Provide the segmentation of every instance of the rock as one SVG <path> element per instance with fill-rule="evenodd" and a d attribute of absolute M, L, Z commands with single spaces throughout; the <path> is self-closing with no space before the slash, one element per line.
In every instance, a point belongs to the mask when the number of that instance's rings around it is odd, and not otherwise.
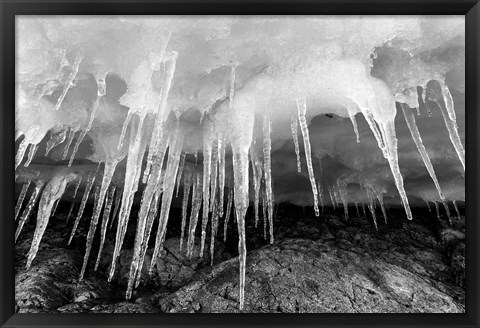
<path fill-rule="evenodd" d="M 364 252 L 360 252 L 339 248 L 333 244 L 301 239 L 288 239 L 251 252 L 247 258 L 245 298 L 245 312 L 308 312 L 312 313 L 327 312 L 349 313 L 376 312 L 428 312 L 453 313 L 464 312 L 464 305 L 458 301 L 457 293 L 463 293 L 460 289 L 439 282 L 394 263 L 390 263 L 390 258 L 383 258 Z M 197 274 L 190 283 L 169 296 L 159 300 L 158 305 L 164 312 L 238 312 L 238 259 L 234 258 L 210 268 L 205 269 Z M 418 261 L 414 256 L 407 260 L 413 265 Z"/>
<path fill-rule="evenodd" d="M 16 275 L 16 290 L 15 299 L 18 313 L 25 313 L 50 312 L 66 304 L 73 302 L 83 302 L 87 300 L 109 297 L 111 291 L 110 286 L 100 275 L 93 273 L 88 275 L 83 281 L 79 282 L 78 279 L 82 263 L 82 257 L 78 251 L 59 249 L 48 249 L 39 254 L 32 266 L 29 270 L 21 269 Z"/>

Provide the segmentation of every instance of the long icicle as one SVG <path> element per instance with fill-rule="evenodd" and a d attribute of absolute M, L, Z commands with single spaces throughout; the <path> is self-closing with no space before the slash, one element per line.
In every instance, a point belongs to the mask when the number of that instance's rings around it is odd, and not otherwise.
<path fill-rule="evenodd" d="M 21 142 L 17 151 L 15 158 L 15 170 L 16 170 L 23 160 L 25 155 L 25 153 L 29 144 L 25 137 Z"/>
<path fill-rule="evenodd" d="M 459 210 L 455 199 L 453 202 L 453 203 L 458 219 L 459 219 L 461 218 Z"/>
<path fill-rule="evenodd" d="M 30 249 L 27 256 L 26 269 L 30 268 L 33 260 L 36 256 L 42 238 L 48 224 L 53 206 L 56 201 L 62 197 L 68 183 L 76 177 L 72 174 L 65 175 L 61 173 L 54 176 L 48 183 L 43 190 L 38 209 L 36 227 Z"/>
<path fill-rule="evenodd" d="M 213 133 L 211 124 L 207 123 L 208 124 L 204 127 L 203 148 L 203 208 L 202 217 L 201 234 L 200 257 L 204 256 L 203 255 L 204 248 L 206 236 L 206 229 L 209 219 L 209 215 L 210 187 L 211 169 L 212 153 L 212 135 Z"/>
<path fill-rule="evenodd" d="M 304 142 L 304 146 L 308 172 L 312 188 L 313 195 L 314 201 L 314 206 L 315 214 L 318 218 L 319 215 L 318 200 L 317 194 L 318 195 L 314 174 L 312 161 L 311 154 L 311 148 L 308 128 L 306 120 L 306 98 L 297 99 L 298 116 Z"/>
<path fill-rule="evenodd" d="M 297 170 L 299 174 L 301 171 L 301 167 L 300 150 L 298 136 L 298 121 L 297 123 L 298 118 L 297 115 L 292 113 L 291 118 L 291 128 L 294 145 L 296 155 L 297 163 Z"/>
<path fill-rule="evenodd" d="M 409 130 L 420 154 L 425 165 L 434 183 L 440 198 L 444 202 L 445 198 L 442 192 L 436 175 L 432 164 L 429 156 L 424 145 L 420 134 L 417 127 L 415 117 L 411 109 L 404 103 L 400 104 Z"/>
<path fill-rule="evenodd" d="M 80 281 L 83 279 L 88 262 L 96 230 L 107 192 L 113 177 L 116 167 L 118 163 L 117 159 L 109 159 L 105 164 L 104 169 L 103 176 L 97 201 L 94 206 L 94 210 L 90 224 L 86 242 L 86 247 L 83 264 L 80 275 Z"/>
<path fill-rule="evenodd" d="M 15 209 L 15 221 L 16 221 L 22 207 L 26 194 L 31 183 L 31 180 L 27 180 L 27 182 L 23 184 Z"/>
<path fill-rule="evenodd" d="M 187 257 L 191 259 L 194 244 L 195 240 L 195 236 L 200 208 L 201 208 L 202 198 L 202 191 L 203 187 L 202 182 L 202 175 L 196 171 L 195 175 L 192 196 L 192 207 L 190 215 L 188 234 L 187 247 Z"/>
<path fill-rule="evenodd" d="M 185 163 L 186 153 L 182 153 L 180 161 L 180 165 L 178 171 L 178 175 L 176 180 L 177 182 L 175 196 L 178 197 L 178 195 L 180 184 L 182 177 Z"/>
<path fill-rule="evenodd" d="M 269 117 L 265 114 L 263 122 L 263 147 L 264 165 L 265 187 L 267 200 L 268 212 L 269 230 L 270 238 L 270 242 L 272 245 L 274 241 L 273 230 L 273 193 L 272 188 L 271 165 L 271 141 L 270 137 L 271 129 L 271 125 Z"/>
<path fill-rule="evenodd" d="M 28 167 L 32 161 L 37 150 L 38 150 L 39 146 L 38 144 L 31 144 L 30 147 L 28 156 L 27 160 L 24 165 L 26 167 Z"/>
<path fill-rule="evenodd" d="M 113 203 L 115 191 L 116 191 L 116 187 L 114 185 L 110 185 L 106 196 L 106 200 L 101 226 L 101 239 L 94 270 L 97 271 L 98 267 L 100 263 L 101 257 L 103 251 L 105 240 L 107 228 L 108 224 Z"/>
<path fill-rule="evenodd" d="M 84 193 L 82 198 L 80 207 L 73 227 L 68 241 L 68 245 L 70 245 L 73 238 L 77 229 L 79 223 L 83 215 L 83 212 L 85 208 L 88 198 L 96 177 L 97 171 L 95 171 L 95 173 L 89 175 L 87 179 L 87 182 Z M 97 169 L 98 171 L 98 167 L 97 165 Z"/>
<path fill-rule="evenodd" d="M 219 216 L 223 218 L 224 210 L 224 200 L 225 194 L 224 196 L 225 182 L 225 137 L 223 133 L 221 133 L 218 139 L 218 158 L 219 162 L 218 166 L 219 190 Z"/>
<path fill-rule="evenodd" d="M 228 224 L 230 219 L 232 206 L 233 204 L 233 188 L 228 188 L 227 190 L 227 194 L 228 198 L 227 205 L 226 214 L 224 220 L 224 228 L 223 239 L 224 243 L 226 242 L 227 238 L 227 234 Z"/>
<path fill-rule="evenodd" d="M 32 210 L 37 202 L 38 199 L 44 185 L 44 181 L 38 180 L 35 185 L 35 188 L 19 220 L 15 234 L 15 242 L 16 242 L 22 230 L 25 223 L 28 219 Z"/>
<path fill-rule="evenodd" d="M 76 131 L 71 128 L 70 128 L 68 136 L 66 145 L 65 145 L 63 154 L 62 159 L 63 160 L 65 160 L 67 158 L 69 150 L 75 136 L 76 132 Z"/>
<path fill-rule="evenodd" d="M 187 215 L 188 206 L 192 184 L 190 177 L 184 176 L 183 190 L 184 196 L 183 194 L 182 207 L 182 213 L 181 230 L 180 244 L 179 246 L 181 252 L 183 245 L 185 233 L 185 230 Z"/>

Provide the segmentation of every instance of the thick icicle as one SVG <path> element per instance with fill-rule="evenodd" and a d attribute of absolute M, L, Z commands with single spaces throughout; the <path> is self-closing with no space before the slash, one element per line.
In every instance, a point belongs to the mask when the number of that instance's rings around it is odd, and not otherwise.
<path fill-rule="evenodd" d="M 190 179 L 185 176 L 184 179 L 183 190 L 184 196 L 183 194 L 182 207 L 182 212 L 181 231 L 180 245 L 179 247 L 181 251 L 183 247 L 183 246 L 185 231 L 185 230 L 187 215 L 188 204 L 190 195 L 191 183 Z"/>
<path fill-rule="evenodd" d="M 444 202 L 445 198 L 442 192 L 431 161 L 423 143 L 422 139 L 417 127 L 415 117 L 412 111 L 408 108 L 406 104 L 400 104 L 408 127 L 419 152 L 426 167 L 434 183 L 440 198 Z"/>
<path fill-rule="evenodd" d="M 44 184 L 44 182 L 42 181 L 37 181 L 33 192 L 19 220 L 15 235 L 15 242 L 16 242 L 22 230 L 25 223 L 29 217 L 32 210 L 34 208 Z"/>
<path fill-rule="evenodd" d="M 271 165 L 271 141 L 270 137 L 271 129 L 271 123 L 269 117 L 265 114 L 263 122 L 263 146 L 264 166 L 265 188 L 267 201 L 268 211 L 269 232 L 270 236 L 270 242 L 272 245 L 274 241 L 273 232 L 273 193 L 272 188 Z"/>
<path fill-rule="evenodd" d="M 226 213 L 224 220 L 224 226 L 223 241 L 226 242 L 227 236 L 227 232 L 229 220 L 231 215 L 231 211 L 233 203 L 233 188 L 228 188 L 227 191 L 227 197 L 228 197 Z"/>
<path fill-rule="evenodd" d="M 460 213 L 457 205 L 456 200 L 454 200 L 453 203 L 458 219 L 460 219 L 461 215 L 460 217 Z"/>
<path fill-rule="evenodd" d="M 95 173 L 90 173 L 87 179 L 87 183 L 85 189 L 77 216 L 68 241 L 69 246 L 74 236 L 79 223 L 82 216 L 92 187 L 95 181 L 97 171 L 93 172 Z M 98 171 L 98 166 L 97 169 Z"/>
<path fill-rule="evenodd" d="M 35 258 L 42 238 L 49 221 L 50 215 L 55 202 L 62 197 L 68 183 L 76 177 L 72 174 L 63 174 L 63 172 L 59 172 L 59 174 L 55 175 L 48 183 L 43 190 L 41 199 L 40 200 L 37 215 L 37 222 L 30 250 L 27 256 L 26 269 L 30 268 L 33 260 Z"/>
<path fill-rule="evenodd" d="M 46 152 L 45 156 L 48 156 L 49 153 L 53 148 L 62 143 L 66 140 L 67 135 L 67 131 L 68 130 L 64 129 L 57 132 L 53 132 L 52 130 L 50 138 L 47 142 L 46 148 Z"/>
<path fill-rule="evenodd" d="M 308 172 L 312 188 L 313 195 L 314 201 L 314 206 L 315 214 L 318 218 L 319 215 L 317 191 L 314 174 L 312 161 L 311 154 L 311 148 L 307 123 L 306 118 L 306 98 L 297 99 L 298 116 L 304 142 L 304 146 L 307 165 Z"/>
<path fill-rule="evenodd" d="M 86 247 L 82 269 L 80 275 L 80 280 L 82 280 L 87 266 L 96 230 L 100 216 L 107 192 L 113 177 L 116 167 L 118 163 L 116 158 L 114 159 L 108 159 L 104 167 L 103 177 L 97 199 L 94 205 L 94 209 L 87 236 Z"/>
<path fill-rule="evenodd" d="M 67 80 L 64 85 L 62 92 L 55 105 L 53 108 L 54 111 L 58 110 L 61 106 L 69 89 L 73 86 L 73 82 L 78 72 L 79 68 L 79 66 L 83 58 L 79 55 L 77 55 L 73 64 L 71 67 L 72 70 Z"/>
<path fill-rule="evenodd" d="M 291 127 L 292 135 L 294 143 L 295 150 L 297 162 L 297 170 L 300 174 L 301 170 L 300 149 L 299 145 L 298 134 L 298 124 L 297 119 L 298 121 L 297 115 L 293 114 L 291 116 Z"/>
<path fill-rule="evenodd" d="M 23 184 L 19 197 L 16 204 L 15 211 L 15 222 L 21 209 L 28 189 L 31 183 L 31 180 L 28 180 L 27 182 Z"/>
<path fill-rule="evenodd" d="M 349 110 L 348 112 L 350 120 L 351 120 L 354 130 L 356 137 L 357 144 L 358 143 L 360 143 L 359 133 L 355 116 L 355 114 L 354 114 Z"/>
<path fill-rule="evenodd" d="M 100 262 L 103 249 L 106 235 L 107 228 L 110 216 L 112 206 L 114 198 L 116 187 L 112 185 L 110 185 L 108 189 L 108 191 L 106 195 L 106 200 L 101 226 L 101 237 L 100 244 L 96 261 L 94 270 L 97 271 Z"/>

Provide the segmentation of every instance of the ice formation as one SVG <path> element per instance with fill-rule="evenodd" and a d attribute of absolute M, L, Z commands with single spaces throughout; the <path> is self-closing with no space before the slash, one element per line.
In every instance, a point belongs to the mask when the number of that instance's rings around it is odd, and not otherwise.
<path fill-rule="evenodd" d="M 357 216 L 367 206 L 377 228 L 377 203 L 387 224 L 387 206 L 403 205 L 407 219 L 415 218 L 409 205 L 433 201 L 438 214 L 441 202 L 450 220 L 449 201 L 460 217 L 457 202 L 465 200 L 463 183 L 465 166 L 464 133 L 464 17 L 390 17 L 215 17 L 111 17 L 74 18 L 22 17 L 18 19 L 16 138 L 15 168 L 21 184 L 15 209 L 16 240 L 37 203 L 36 227 L 26 266 L 32 265 L 47 225 L 62 198 L 71 202 L 68 217 L 75 216 L 68 244 L 72 242 L 90 198 L 93 202 L 92 218 L 86 218 L 89 227 L 80 279 L 89 274 L 89 255 L 96 256 L 95 271 L 102 257 L 112 260 L 108 279 L 112 280 L 130 222 L 135 224 L 135 239 L 126 296 L 127 300 L 139 284 L 144 265 L 151 272 L 163 248 L 168 220 L 174 220 L 181 228 L 180 248 L 190 257 L 201 256 L 209 250 L 212 263 L 217 230 L 227 239 L 229 220 L 235 220 L 238 232 L 239 274 L 239 308 L 244 308 L 247 258 L 245 223 L 248 206 L 252 205 L 256 228 L 263 221 L 264 238 L 274 243 L 275 214 L 280 202 L 288 202 L 313 207 L 317 217 L 328 206 L 342 208 L 346 220 L 355 215 L 348 205 L 355 204 Z M 116 224 L 114 254 L 103 254 L 106 235 Z M 298 124 L 303 141 L 306 171 L 302 171 Z M 181 218 L 169 218 L 171 206 L 181 206 Z M 144 263 L 149 241 L 155 241 L 150 263 Z M 432 186 L 415 183 L 425 172 Z M 200 254 L 193 254 L 196 235 L 200 236 Z M 100 249 L 93 246 L 99 224 Z"/>

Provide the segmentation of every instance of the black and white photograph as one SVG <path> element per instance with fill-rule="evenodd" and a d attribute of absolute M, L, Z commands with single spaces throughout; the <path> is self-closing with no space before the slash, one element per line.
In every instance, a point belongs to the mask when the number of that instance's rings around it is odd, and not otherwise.
<path fill-rule="evenodd" d="M 15 20 L 15 166 L 15 266 L 15 313 L 85 314 L 130 313 L 280 313 L 465 313 L 466 286 L 465 189 L 465 15 L 147 15 L 16 15 Z"/>

